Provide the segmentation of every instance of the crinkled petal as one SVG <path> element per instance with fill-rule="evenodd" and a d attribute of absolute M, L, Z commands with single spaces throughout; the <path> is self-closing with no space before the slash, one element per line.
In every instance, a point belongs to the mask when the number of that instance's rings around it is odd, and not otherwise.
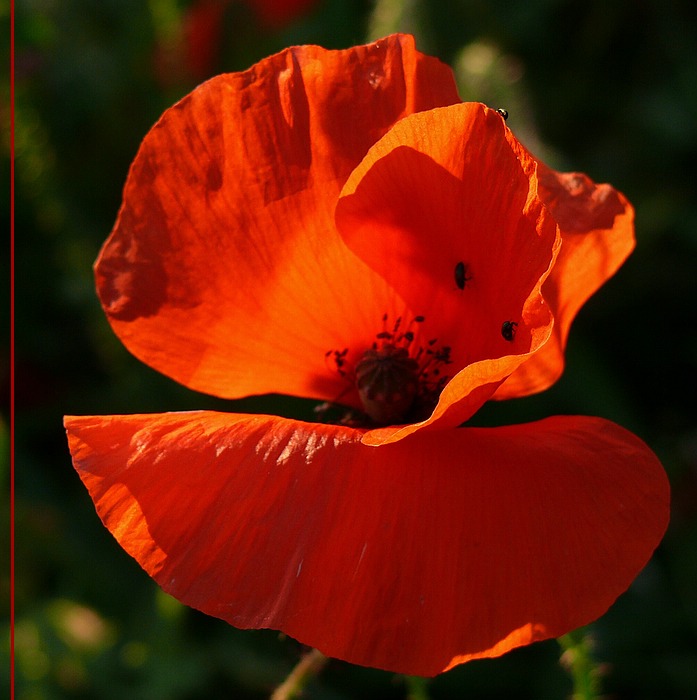
<path fill-rule="evenodd" d="M 371 145 L 405 114 L 458 101 L 450 68 L 416 51 L 412 37 L 396 35 L 370 45 L 341 51 L 329 51 L 313 46 L 290 48 L 259 63 L 247 71 L 213 78 L 168 110 L 145 138 L 130 171 L 118 220 L 95 265 L 99 296 L 116 334 L 139 359 L 191 388 L 228 398 L 270 392 L 334 399 L 344 386 L 338 374 L 326 371 L 325 352 L 342 348 L 348 337 L 369 345 L 382 316 L 404 306 L 382 278 L 348 251 L 334 229 L 333 211 L 343 182 Z"/>
<path fill-rule="evenodd" d="M 500 383 L 548 340 L 554 320 L 540 290 L 554 262 L 560 241 L 556 223 L 537 194 L 536 162 L 529 155 L 511 148 L 502 116 L 478 103 L 464 103 L 411 115 L 397 124 L 373 147 L 345 183 L 336 211 L 337 227 L 349 247 L 384 278 L 406 302 L 412 314 L 424 316 L 415 345 L 427 346 L 431 338 L 451 348 L 451 364 L 442 370 L 456 378 L 448 384 L 428 425 L 443 420 L 454 426 L 469 418 L 494 392 Z M 508 340 L 501 334 L 504 322 L 516 323 L 514 337 Z M 459 282 L 455 273 L 458 264 L 465 270 Z"/>
<path fill-rule="evenodd" d="M 596 184 L 583 173 L 559 173 L 538 162 L 539 194 L 560 226 L 562 246 L 554 266 L 542 289 L 544 299 L 552 310 L 555 320 L 552 336 L 542 349 L 523 364 L 500 386 L 495 395 L 497 399 L 513 398 L 538 392 L 550 387 L 560 376 L 564 367 L 564 352 L 571 323 L 582 306 L 618 269 L 634 249 L 634 209 L 623 195 L 608 184 Z"/>
<path fill-rule="evenodd" d="M 362 444 L 360 431 L 338 426 L 320 426 L 271 417 L 194 412 L 176 414 L 66 418 L 73 461 L 103 521 L 119 542 L 167 592 L 187 604 L 242 628 L 277 628 L 334 658 L 409 674 L 432 675 L 470 659 L 497 656 L 517 646 L 565 633 L 600 616 L 645 565 L 667 526 L 669 493 L 665 475 L 655 456 L 638 438 L 606 420 L 581 417 L 556 417 L 528 425 L 418 433 L 396 443 L 375 448 Z"/>

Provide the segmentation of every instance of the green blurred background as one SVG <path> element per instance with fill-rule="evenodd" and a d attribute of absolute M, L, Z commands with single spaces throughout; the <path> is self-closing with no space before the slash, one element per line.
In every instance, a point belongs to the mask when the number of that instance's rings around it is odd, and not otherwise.
<path fill-rule="evenodd" d="M 349 47 L 397 30 L 415 33 L 419 48 L 454 66 L 463 97 L 510 110 L 509 126 L 534 151 L 558 169 L 581 170 L 624 191 L 636 207 L 638 248 L 628 263 L 584 308 L 572 330 L 566 374 L 554 388 L 534 398 L 486 406 L 477 421 L 491 424 L 532 420 L 556 413 L 596 414 L 619 422 L 645 439 L 665 464 L 675 491 L 671 527 L 656 555 L 626 594 L 590 630 L 604 671 L 603 692 L 620 699 L 697 698 L 697 191 L 697 26 L 689 0 L 501 0 L 253 2 L 209 0 L 18 0 L 15 5 L 16 153 L 16 622 L 15 633 L 17 697 L 22 700 L 87 699 L 184 700 L 267 697 L 298 660 L 301 646 L 273 631 L 243 632 L 184 607 L 161 592 L 102 527 L 70 463 L 61 423 L 63 414 L 128 413 L 203 408 L 270 411 L 288 415 L 309 415 L 306 403 L 276 397 L 228 403 L 186 390 L 133 359 L 110 331 L 95 296 L 91 266 L 115 219 L 126 174 L 139 142 L 164 109 L 212 74 L 241 69 L 290 44 L 315 43 L 331 48 Z M 572 691 L 555 641 L 516 651 L 498 660 L 467 663 L 428 684 L 431 698 L 566 698 Z M 405 698 L 408 690 L 400 676 L 334 662 L 306 689 L 308 699 Z M 9 193 L 9 74 L 2 77 L 3 179 Z M 10 36 L 9 2 L 0 5 L 4 44 Z M 1 594 L 9 599 L 9 578 L 3 566 Z M 3 404 L 3 443 L 7 443 L 7 404 Z M 9 684 L 8 664 L 2 663 L 2 685 Z M 3 654 L 9 653 L 9 634 L 4 634 Z"/>

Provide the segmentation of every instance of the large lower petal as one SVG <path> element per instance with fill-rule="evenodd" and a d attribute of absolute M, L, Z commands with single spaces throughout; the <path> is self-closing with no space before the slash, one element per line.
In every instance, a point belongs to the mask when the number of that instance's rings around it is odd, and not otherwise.
<path fill-rule="evenodd" d="M 415 51 L 413 37 L 396 35 L 370 45 L 332 52 L 314 46 L 294 47 L 264 60 L 245 72 L 223 75 L 206 82 L 164 114 L 144 140 L 128 175 L 119 218 L 96 263 L 96 279 L 101 302 L 117 335 L 138 358 L 189 387 L 225 397 L 274 392 L 334 399 L 345 387 L 338 375 L 327 370 L 324 353 L 352 342 L 369 347 L 385 313 L 395 316 L 405 308 L 383 280 L 349 251 L 335 232 L 333 211 L 342 184 L 373 143 L 406 114 L 459 100 L 450 68 Z"/>
<path fill-rule="evenodd" d="M 65 419 L 75 466 L 95 502 L 100 517 L 121 544 L 165 590 L 187 604 L 243 628 L 275 628 L 332 656 L 360 664 L 411 674 L 431 675 L 473 658 L 497 656 L 517 646 L 559 635 L 600 616 L 645 565 L 667 526 L 669 493 L 665 475 L 655 456 L 639 439 L 612 423 L 594 418 L 558 417 L 532 424 L 493 429 L 464 429 L 416 434 L 400 442 L 375 448 L 360 443 L 360 431 L 334 426 L 317 426 L 272 417 L 200 413 L 70 418 Z"/>

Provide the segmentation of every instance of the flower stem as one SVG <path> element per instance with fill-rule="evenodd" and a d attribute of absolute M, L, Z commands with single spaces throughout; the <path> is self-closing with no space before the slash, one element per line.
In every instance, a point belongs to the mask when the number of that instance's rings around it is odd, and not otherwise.
<path fill-rule="evenodd" d="M 429 700 L 429 696 L 427 686 L 430 679 L 418 676 L 404 676 L 405 683 L 407 688 L 407 695 L 406 700 Z"/>
<path fill-rule="evenodd" d="M 563 652 L 560 659 L 561 665 L 565 668 L 571 677 L 573 686 L 572 700 L 596 700 L 600 697 L 602 669 L 593 656 L 594 641 L 589 633 L 582 630 L 577 630 L 557 638 Z"/>
<path fill-rule="evenodd" d="M 275 689 L 270 700 L 291 700 L 299 696 L 305 687 L 307 683 L 321 671 L 329 659 L 316 649 L 312 649 L 302 657 L 282 684 Z"/>

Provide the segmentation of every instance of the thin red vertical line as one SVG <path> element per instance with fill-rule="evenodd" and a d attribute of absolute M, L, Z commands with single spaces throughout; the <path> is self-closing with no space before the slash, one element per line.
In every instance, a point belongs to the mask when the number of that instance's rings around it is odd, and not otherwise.
<path fill-rule="evenodd" d="M 15 286 L 14 270 L 15 235 L 15 93 L 15 1 L 11 0 L 10 9 L 10 369 L 10 415 L 9 438 L 10 460 L 10 697 L 15 698 L 15 533 L 15 473 L 14 449 L 15 403 L 15 298 L 14 294 Z"/>

